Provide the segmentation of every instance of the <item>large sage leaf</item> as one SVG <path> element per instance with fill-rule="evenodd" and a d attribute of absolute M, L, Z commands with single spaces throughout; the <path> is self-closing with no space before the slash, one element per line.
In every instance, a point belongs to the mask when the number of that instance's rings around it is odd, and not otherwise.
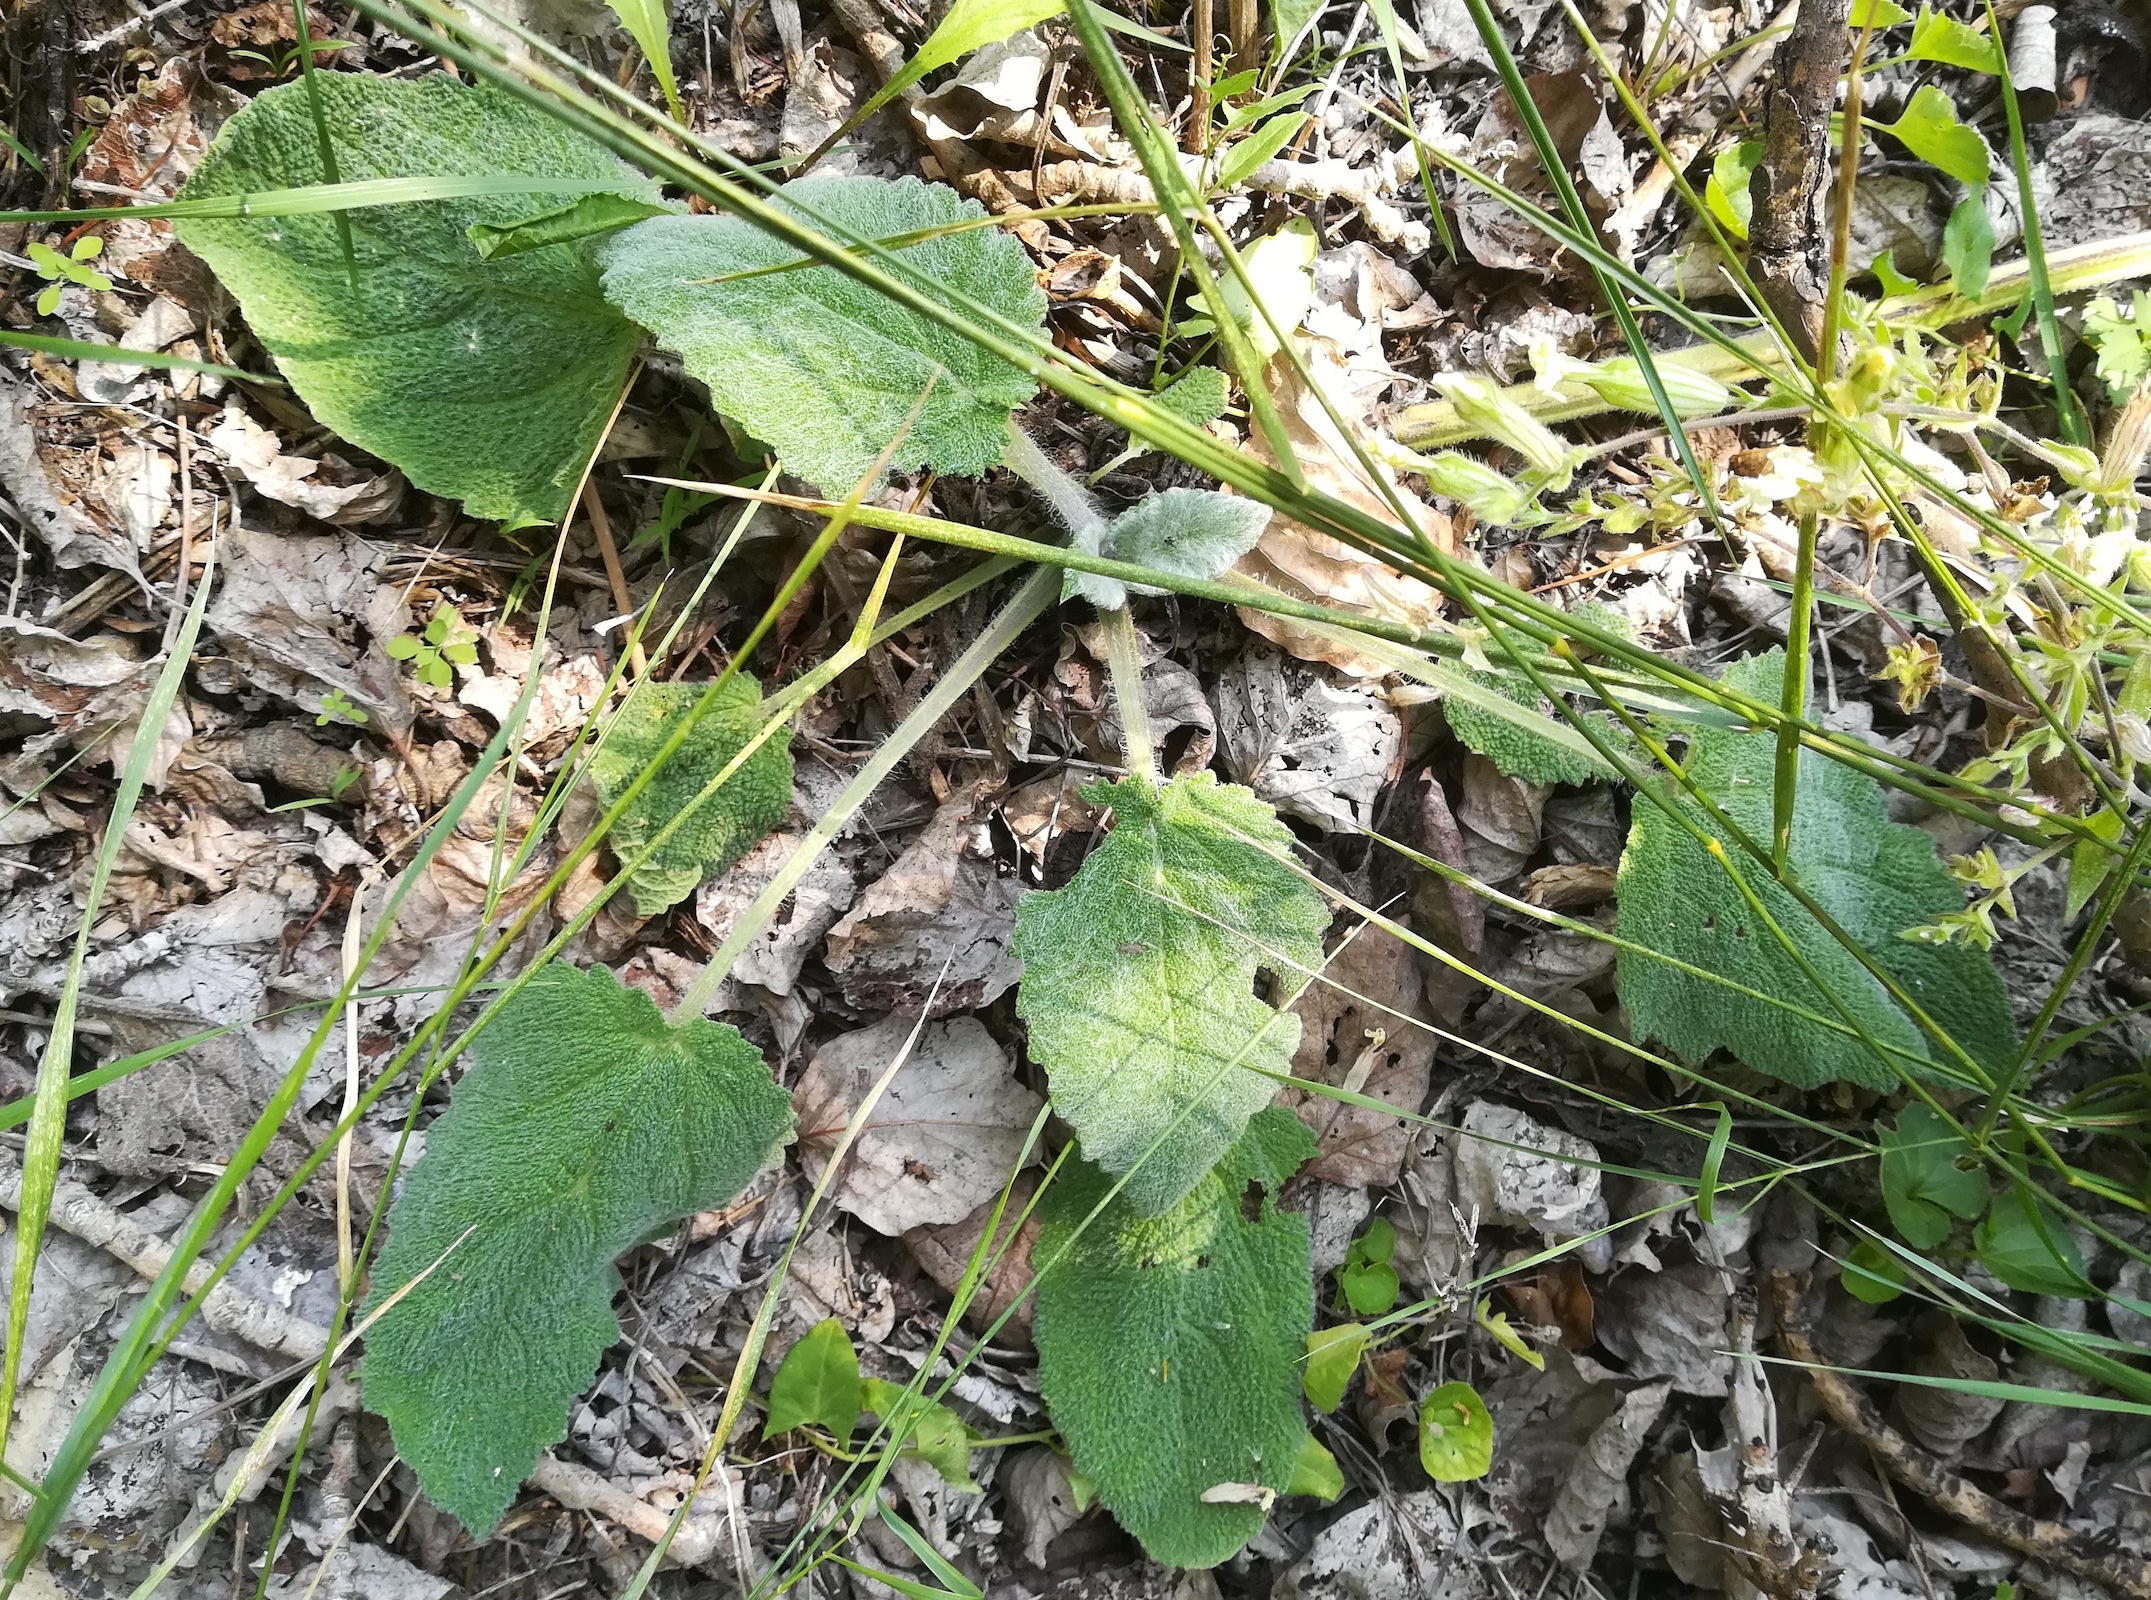
<path fill-rule="evenodd" d="M 1017 1013 L 1028 1025 L 1030 1054 L 1047 1069 L 1054 1106 L 1075 1129 L 1086 1157 L 1127 1182 L 1123 1196 L 1140 1214 L 1160 1215 L 1188 1194 L 1276 1093 L 1299 1040 L 1300 1018 L 1278 1008 L 1322 962 L 1328 908 L 1312 886 L 1261 847 L 1290 850 L 1291 834 L 1252 792 L 1200 772 L 1159 787 L 1132 780 L 1086 787 L 1085 798 L 1113 807 L 1115 828 L 1066 888 L 1028 895 L 1019 905 L 1013 951 L 1024 963 Z"/>
<path fill-rule="evenodd" d="M 516 526 L 559 520 L 616 402 L 641 332 L 604 301 L 593 266 L 569 243 L 485 261 L 466 232 L 473 225 L 505 229 L 564 203 L 561 193 L 514 192 L 514 178 L 577 181 L 654 203 L 658 192 L 600 147 L 511 96 L 439 75 L 412 82 L 326 71 L 314 76 L 342 180 L 485 177 L 501 181 L 500 193 L 347 210 L 358 299 L 332 214 L 180 220 L 179 237 L 211 264 L 284 374 L 323 425 L 399 467 L 418 488 L 461 500 L 470 513 Z M 189 200 L 315 185 L 327 181 L 304 83 L 270 89 L 228 122 L 180 197 Z"/>
<path fill-rule="evenodd" d="M 611 1302 L 621 1286 L 613 1259 L 658 1228 L 735 1196 L 779 1150 L 792 1125 L 789 1096 L 775 1084 L 758 1051 L 730 1027 L 698 1019 L 671 1027 L 644 992 L 621 987 L 608 971 L 552 964 L 540 970 L 480 1036 L 480 1062 L 463 1078 L 389 1216 L 389 1241 L 374 1271 L 373 1307 L 426 1274 L 369 1332 L 363 1377 L 366 1406 L 388 1419 L 397 1447 L 436 1504 L 481 1536 L 495 1525 L 543 1449 L 566 1436 L 569 1402 L 590 1385 L 600 1354 L 620 1337 Z"/>
<path fill-rule="evenodd" d="M 789 245 L 738 216 L 654 217 L 611 239 L 599 249 L 606 292 L 709 386 L 717 408 L 773 447 L 788 469 L 830 491 L 848 490 L 901 433 L 891 470 L 926 466 L 944 474 L 977 475 L 1002 460 L 1011 411 L 1033 395 L 1034 380 L 971 342 L 829 266 L 811 265 Z M 885 239 L 984 217 L 984 209 L 944 186 L 856 177 L 816 177 L 785 186 L 777 203 L 862 238 Z M 1046 305 L 1029 258 L 1017 242 L 994 228 L 973 228 L 905 245 L 900 259 L 927 290 L 958 289 L 1030 328 L 1041 325 Z"/>
<path fill-rule="evenodd" d="M 1111 1178 L 1086 1162 L 1074 1162 L 1049 1191 L 1034 1260 L 1042 1263 L 1035 1328 L 1043 1392 L 1077 1466 L 1095 1481 L 1099 1497 L 1156 1561 L 1184 1567 L 1209 1567 L 1229 1558 L 1261 1527 L 1266 1515 L 1260 1491 L 1285 1492 L 1306 1433 L 1298 1373 L 1313 1315 L 1309 1228 L 1304 1218 L 1277 1210 L 1276 1191 L 1317 1148 L 1313 1135 L 1289 1112 L 1275 1106 L 1256 1115 L 1242 1137 L 1178 1204 L 1161 1216 L 1145 1217 L 1119 1196 L 1083 1226 L 1113 1186 Z"/>
<path fill-rule="evenodd" d="M 1806 891 L 1974 1059 L 1999 1067 L 2014 1048 L 2014 1026 L 2006 995 L 1987 955 L 1963 945 L 1910 940 L 1903 933 L 1964 905 L 1963 887 L 1944 870 L 1927 833 L 1889 820 L 1881 788 L 1872 778 L 1818 753 L 1803 751 L 1788 864 Z M 1725 848 L 1746 882 L 1830 992 L 1819 990 L 1744 898 L 1725 867 L 1654 804 L 1638 798 L 1621 871 L 1617 935 L 1837 1022 L 1840 1006 L 1879 1043 L 1907 1052 L 1914 1068 L 1943 1054 L 1877 979 L 1753 859 L 1728 842 Z M 1723 1048 L 1750 1066 L 1804 1088 L 1842 1080 L 1884 1089 L 1898 1085 L 1900 1073 L 1859 1039 L 1778 1006 L 1759 1003 L 1649 957 L 1624 950 L 1619 957 L 1619 990 L 1637 1037 L 1653 1036 L 1693 1061 Z M 1687 761 L 1689 775 L 1753 840 L 1772 835 L 1774 734 L 1698 728 Z M 1775 650 L 1728 667 L 1725 683 L 1775 705 L 1785 658 Z M 1698 806 L 1677 800 L 1709 836 L 1722 832 Z"/>

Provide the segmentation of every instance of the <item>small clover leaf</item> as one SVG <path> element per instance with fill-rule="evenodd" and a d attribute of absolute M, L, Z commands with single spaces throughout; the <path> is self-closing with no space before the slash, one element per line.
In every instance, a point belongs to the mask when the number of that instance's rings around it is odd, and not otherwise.
<path fill-rule="evenodd" d="M 468 629 L 454 609 L 443 602 L 419 633 L 395 636 L 382 647 L 391 659 L 413 661 L 414 674 L 420 683 L 441 690 L 453 687 L 455 666 L 470 666 L 476 664 L 476 633 Z"/>
<path fill-rule="evenodd" d="M 326 726 L 336 722 L 343 722 L 358 726 L 365 726 L 370 720 L 369 714 L 355 702 L 340 688 L 332 688 L 319 704 L 316 726 Z"/>

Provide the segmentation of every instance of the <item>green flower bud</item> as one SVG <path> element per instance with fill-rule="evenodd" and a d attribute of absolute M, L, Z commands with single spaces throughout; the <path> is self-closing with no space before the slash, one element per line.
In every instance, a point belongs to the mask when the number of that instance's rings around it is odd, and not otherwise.
<path fill-rule="evenodd" d="M 1655 415 L 1658 409 L 1639 362 L 1623 356 L 1587 367 L 1573 374 L 1609 405 L 1628 411 Z M 1657 367 L 1659 378 L 1677 415 L 1684 418 L 1715 415 L 1733 408 L 1738 398 L 1734 390 L 1706 374 L 1668 362 Z"/>
<path fill-rule="evenodd" d="M 1433 376 L 1432 385 L 1449 399 L 1461 419 L 1485 435 L 1518 451 L 1532 468 L 1564 486 L 1574 468 L 1574 453 L 1547 427 L 1497 385 L 1477 375 L 1452 373 Z"/>

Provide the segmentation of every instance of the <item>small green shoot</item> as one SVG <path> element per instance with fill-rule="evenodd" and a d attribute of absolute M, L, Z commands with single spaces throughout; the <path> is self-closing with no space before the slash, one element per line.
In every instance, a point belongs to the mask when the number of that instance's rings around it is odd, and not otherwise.
<path fill-rule="evenodd" d="M 321 700 L 315 720 L 316 726 L 327 726 L 338 723 L 364 727 L 370 720 L 369 714 L 340 688 L 333 688 Z"/>
<path fill-rule="evenodd" d="M 78 239 L 67 255 L 63 256 L 42 241 L 31 241 L 25 246 L 26 254 L 36 266 L 40 277 L 51 281 L 50 286 L 41 291 L 36 302 L 37 313 L 42 316 L 52 316 L 57 309 L 64 285 L 71 283 L 97 293 L 113 290 L 113 281 L 87 265 L 102 253 L 104 242 L 102 236 L 90 232 Z"/>
<path fill-rule="evenodd" d="M 1361 1316 L 1379 1316 L 1387 1313 L 1395 1304 L 1401 1288 L 1399 1275 L 1391 1264 L 1395 1245 L 1395 1227 L 1384 1218 L 1375 1217 L 1348 1248 L 1346 1258 L 1338 1272 L 1338 1285 L 1347 1303 Z"/>
<path fill-rule="evenodd" d="M 453 687 L 455 666 L 475 666 L 477 634 L 469 629 L 455 609 L 443 601 L 421 631 L 394 636 L 383 645 L 384 652 L 393 660 L 412 662 L 414 675 L 420 683 L 440 690 Z"/>

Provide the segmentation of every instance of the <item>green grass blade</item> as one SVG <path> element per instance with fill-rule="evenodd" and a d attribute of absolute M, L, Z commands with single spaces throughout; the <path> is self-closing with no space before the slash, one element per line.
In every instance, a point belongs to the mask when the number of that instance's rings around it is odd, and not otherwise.
<path fill-rule="evenodd" d="M 307 0 L 292 0 L 296 50 L 316 135 L 323 175 L 331 185 L 340 182 L 340 172 L 318 85 Z M 340 253 L 343 260 L 354 306 L 362 304 L 354 245 L 348 218 L 339 211 L 335 220 Z"/>
<path fill-rule="evenodd" d="M 19 1387 L 34 1276 L 62 1160 L 77 1021 L 89 941 L 131 820 L 145 788 L 171 711 L 187 672 L 214 581 L 214 550 L 192 603 L 143 706 L 113 800 L 85 895 L 85 902 L 37 1074 L 22 1162 L 22 1196 L 13 1240 L 6 1350 L 0 1360 L 0 1456 L 4 1456 Z"/>
<path fill-rule="evenodd" d="M 665 0 L 607 0 L 607 4 L 620 19 L 643 52 L 657 79 L 669 112 L 675 120 L 685 120 L 670 52 L 670 27 Z"/>

